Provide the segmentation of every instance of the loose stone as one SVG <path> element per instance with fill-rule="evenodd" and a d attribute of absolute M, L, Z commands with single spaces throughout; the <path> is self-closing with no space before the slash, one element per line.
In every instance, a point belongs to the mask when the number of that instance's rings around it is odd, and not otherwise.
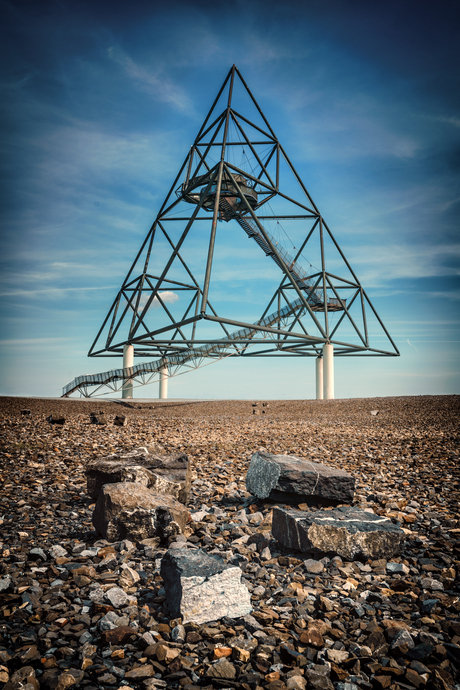
<path fill-rule="evenodd" d="M 246 487 L 249 492 L 261 499 L 268 498 L 275 501 L 288 502 L 292 501 L 299 502 L 308 498 L 314 498 L 347 503 L 353 500 L 355 483 L 355 479 L 348 473 L 340 469 L 294 456 L 282 455 L 275 455 L 265 452 L 257 452 L 252 456 L 246 479 Z"/>
<path fill-rule="evenodd" d="M 226 564 L 219 559 L 208 555 L 202 550 L 175 549 L 167 551 L 161 562 L 161 574 L 164 580 L 167 604 L 170 614 L 174 617 L 181 616 L 184 623 L 190 621 L 201 623 L 227 618 L 238 618 L 247 614 L 252 610 L 249 591 L 241 581 L 242 572 L 240 568 Z"/>
<path fill-rule="evenodd" d="M 179 533 L 184 529 L 189 516 L 188 510 L 180 503 L 170 496 L 155 494 L 142 485 L 134 483 L 105 484 L 97 501 L 93 516 L 93 524 L 95 528 L 102 536 L 110 541 L 114 541 L 125 538 L 139 540 L 156 537 L 163 541 Z"/>
<path fill-rule="evenodd" d="M 290 510 L 275 507 L 273 512 L 272 535 L 284 546 L 302 551 L 318 550 L 325 553 L 331 552 L 351 560 L 358 557 L 373 557 L 390 556 L 400 551 L 404 540 L 404 532 L 390 521 L 374 514 L 352 507 L 343 506 L 332 510 L 309 512 Z"/>
<path fill-rule="evenodd" d="M 116 454 L 95 460 L 88 464 L 86 468 L 88 494 L 94 499 L 98 498 L 103 486 L 109 483 L 131 482 L 138 483 L 151 489 L 155 493 L 164 494 L 172 496 L 181 502 L 186 504 L 191 482 L 191 469 L 186 454 L 175 453 L 167 455 L 148 452 L 148 448 L 138 448 L 127 454 Z"/>

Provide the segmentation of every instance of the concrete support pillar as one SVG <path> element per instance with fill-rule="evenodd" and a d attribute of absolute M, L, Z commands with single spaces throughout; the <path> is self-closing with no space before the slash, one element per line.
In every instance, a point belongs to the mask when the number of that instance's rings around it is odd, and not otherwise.
<path fill-rule="evenodd" d="M 168 380 L 169 376 L 167 363 L 164 363 L 160 370 L 159 393 L 159 399 L 167 399 L 168 395 Z"/>
<path fill-rule="evenodd" d="M 317 357 L 316 360 L 316 400 L 323 400 L 323 357 Z"/>
<path fill-rule="evenodd" d="M 123 346 L 123 369 L 129 368 L 133 366 L 134 356 L 134 347 L 131 343 Z M 131 378 L 124 378 L 123 381 L 122 394 L 122 398 L 133 398 L 133 384 Z"/>
<path fill-rule="evenodd" d="M 323 363 L 324 371 L 323 373 L 324 399 L 334 399 L 334 364 L 333 345 L 329 343 L 323 345 Z"/>

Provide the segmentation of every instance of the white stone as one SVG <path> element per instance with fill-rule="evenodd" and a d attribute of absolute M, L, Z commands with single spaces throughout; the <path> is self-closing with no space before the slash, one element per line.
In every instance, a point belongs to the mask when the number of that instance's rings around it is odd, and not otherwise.
<path fill-rule="evenodd" d="M 442 591 L 444 588 L 443 584 L 439 581 L 432 578 L 426 577 L 428 578 L 422 578 L 421 583 L 422 587 L 425 589 L 429 589 L 434 591 L 437 590 Z"/>
<path fill-rule="evenodd" d="M 218 620 L 223 617 L 236 618 L 242 617 L 252 611 L 249 591 L 241 581 L 242 571 L 237 567 L 226 564 L 218 558 L 214 558 L 201 550 L 175 549 L 167 552 L 162 560 L 161 573 L 165 583 L 166 600 L 170 614 L 174 617 L 182 617 L 184 623 L 192 621 L 198 624 Z"/>

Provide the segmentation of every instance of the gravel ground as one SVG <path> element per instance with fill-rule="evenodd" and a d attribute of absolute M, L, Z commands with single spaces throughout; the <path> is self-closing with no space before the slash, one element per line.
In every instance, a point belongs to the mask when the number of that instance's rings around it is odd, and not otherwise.
<path fill-rule="evenodd" d="M 6 690 L 64 690 L 68 688 L 207 688 L 355 690 L 460 689 L 460 646 L 459 395 L 324 401 L 247 401 L 144 403 L 52 399 L 0 398 L 1 420 L 0 457 L 3 483 L 0 514 L 0 679 Z M 237 620 L 225 619 L 199 626 L 169 619 L 159 565 L 167 544 L 125 542 L 107 543 L 93 530 L 91 519 L 94 506 L 86 494 L 85 464 L 99 456 L 154 443 L 162 445 L 167 452 L 187 452 L 193 467 L 193 483 L 188 505 L 192 519 L 179 544 L 191 549 L 201 548 L 239 566 L 251 595 L 253 614 Z M 345 469 L 358 479 L 354 504 L 384 515 L 406 530 L 405 550 L 396 557 L 365 562 L 286 551 L 272 537 L 270 532 L 272 505 L 248 495 L 244 480 L 252 453 L 260 449 L 299 456 Z M 108 423 L 102 426 L 90 424 L 89 413 L 103 410 Z M 113 426 L 114 416 L 127 415 L 127 427 Z M 66 418 L 63 426 L 46 421 L 48 415 Z"/>

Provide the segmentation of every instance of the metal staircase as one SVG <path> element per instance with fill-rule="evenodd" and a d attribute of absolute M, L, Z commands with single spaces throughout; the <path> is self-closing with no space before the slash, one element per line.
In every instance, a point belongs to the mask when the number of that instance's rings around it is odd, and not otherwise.
<path fill-rule="evenodd" d="M 169 369 L 176 369 L 187 365 L 191 368 L 198 368 L 203 358 L 214 358 L 218 360 L 226 356 L 228 350 L 235 349 L 238 355 L 249 346 L 237 342 L 243 340 L 251 340 L 257 333 L 262 331 L 258 327 L 270 327 L 274 324 L 283 322 L 297 312 L 301 315 L 305 310 L 302 300 L 299 299 L 256 322 L 253 327 L 240 329 L 230 334 L 225 338 L 197 348 L 191 348 L 180 353 L 172 355 L 168 355 L 162 359 L 151 362 L 145 362 L 126 369 L 116 369 L 92 375 L 84 375 L 77 377 L 63 388 L 62 397 L 67 397 L 78 389 L 86 397 L 91 397 L 86 390 L 88 386 L 101 386 L 113 384 L 117 381 L 130 380 L 147 375 L 151 377 L 159 373 L 161 368 L 167 365 Z M 149 383 L 150 380 L 142 383 Z"/>
<path fill-rule="evenodd" d="M 139 385 L 146 385 L 165 366 L 176 371 L 181 367 L 198 368 L 203 358 L 223 359 L 232 348 L 238 354 L 247 349 L 248 344 L 241 345 L 241 340 L 251 340 L 260 330 L 259 326 L 270 327 L 274 324 L 283 322 L 298 311 L 301 317 L 306 310 L 302 299 L 298 299 L 288 305 L 256 322 L 253 327 L 240 329 L 230 334 L 225 338 L 197 348 L 191 348 L 152 362 L 145 362 L 126 369 L 116 369 L 92 375 L 84 375 L 77 377 L 63 388 L 62 397 L 67 397 L 78 389 L 86 397 L 91 397 L 87 390 L 88 386 L 111 386 L 117 391 L 116 382 L 137 379 L 148 376 L 149 380 L 145 380 Z M 219 208 L 222 220 L 228 221 L 232 219 L 236 220 L 250 238 L 254 239 L 267 256 L 271 257 L 282 270 L 286 268 L 300 290 L 306 291 L 305 297 L 312 311 L 325 311 L 323 291 L 315 287 L 312 281 L 304 270 L 267 230 L 265 232 L 276 247 L 275 254 L 251 217 L 241 215 L 236 208 L 240 201 L 239 197 L 227 196 L 220 199 Z M 327 302 L 327 311 L 338 311 L 344 309 L 345 300 L 333 299 L 329 298 Z"/>
<path fill-rule="evenodd" d="M 264 230 L 274 245 L 276 245 L 277 254 L 274 253 L 252 218 L 240 214 L 235 207 L 241 203 L 239 197 L 232 197 L 228 196 L 220 199 L 219 208 L 223 220 L 228 221 L 234 218 L 250 238 L 254 239 L 264 252 L 268 256 L 284 271 L 285 266 L 300 290 L 308 292 L 307 299 L 313 311 L 325 311 L 323 291 L 314 287 L 312 281 L 304 270 L 267 230 Z M 343 310 L 345 301 L 334 298 L 329 298 L 327 304 L 328 311 L 336 311 Z"/>

